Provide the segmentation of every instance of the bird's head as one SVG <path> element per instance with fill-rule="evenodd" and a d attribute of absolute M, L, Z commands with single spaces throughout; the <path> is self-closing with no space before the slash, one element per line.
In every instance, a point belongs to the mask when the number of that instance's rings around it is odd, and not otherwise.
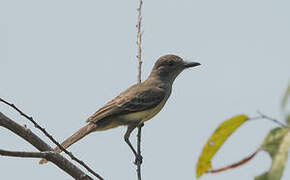
<path fill-rule="evenodd" d="M 178 75 L 185 69 L 192 67 L 199 66 L 200 64 L 201 63 L 193 62 L 189 62 L 185 61 L 181 58 L 180 57 L 175 55 L 169 54 L 170 55 L 165 55 L 159 58 L 156 62 L 151 73 L 151 75 L 157 76 L 156 75 L 162 79 L 169 80 L 167 81 L 173 82 Z"/>

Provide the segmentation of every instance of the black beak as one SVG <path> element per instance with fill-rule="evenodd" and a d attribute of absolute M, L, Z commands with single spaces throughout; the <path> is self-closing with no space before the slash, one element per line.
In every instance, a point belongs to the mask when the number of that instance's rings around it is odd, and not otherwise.
<path fill-rule="evenodd" d="M 184 64 L 185 68 L 188 68 L 197 66 L 202 65 L 200 63 L 196 62 L 185 62 Z"/>

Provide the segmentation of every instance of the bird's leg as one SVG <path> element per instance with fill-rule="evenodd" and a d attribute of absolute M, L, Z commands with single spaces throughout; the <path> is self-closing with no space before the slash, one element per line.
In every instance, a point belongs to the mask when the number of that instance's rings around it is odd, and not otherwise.
<path fill-rule="evenodd" d="M 132 132 L 137 126 L 138 125 L 132 125 L 128 126 L 127 130 L 124 136 L 124 139 L 125 141 L 128 145 L 134 154 L 135 156 L 135 162 L 133 162 L 137 165 L 138 164 L 142 164 L 142 159 L 143 159 L 141 155 L 139 155 L 132 145 L 129 139 L 130 135 Z"/>
<path fill-rule="evenodd" d="M 144 125 L 144 123 L 142 123 L 138 125 L 137 140 L 137 151 L 138 157 L 141 157 L 141 161 L 137 161 L 139 162 L 136 161 L 137 160 L 139 159 L 136 159 L 135 162 L 136 165 L 141 165 L 142 163 L 141 147 L 141 132 L 142 128 Z"/>

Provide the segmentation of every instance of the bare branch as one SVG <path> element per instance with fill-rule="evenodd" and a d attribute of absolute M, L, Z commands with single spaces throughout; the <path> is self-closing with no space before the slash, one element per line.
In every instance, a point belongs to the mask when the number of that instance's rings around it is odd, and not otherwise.
<path fill-rule="evenodd" d="M 33 117 L 29 116 L 22 111 L 13 104 L 8 102 L 1 98 L 0 97 L 0 102 L 2 102 L 6 104 L 14 109 L 27 119 L 34 124 L 34 126 L 42 132 L 46 136 L 56 145 L 64 152 L 69 156 L 71 157 L 71 159 L 77 162 L 81 165 L 96 177 L 100 179 L 100 180 L 104 180 L 99 174 L 95 172 L 87 165 L 81 160 L 77 158 L 70 152 L 69 152 L 61 146 L 59 142 L 58 142 L 43 128 L 35 121 L 34 121 Z"/>
<path fill-rule="evenodd" d="M 142 124 L 138 126 L 137 141 L 137 154 L 141 157 L 142 157 L 141 154 L 141 140 L 142 128 L 144 125 L 144 123 L 142 123 Z M 137 174 L 138 180 L 141 180 L 142 179 L 141 172 L 141 166 L 142 162 L 138 162 L 137 167 Z"/>
<path fill-rule="evenodd" d="M 51 154 L 56 154 L 52 151 L 36 152 L 31 152 L 15 151 L 11 151 L 0 149 L 0 155 L 5 156 L 18 157 L 35 158 L 45 158 L 49 156 Z"/>
<path fill-rule="evenodd" d="M 143 2 L 142 0 L 139 0 L 139 6 L 137 10 L 138 14 L 137 25 L 136 24 L 137 30 L 137 51 L 138 67 L 138 76 L 137 78 L 139 83 L 141 83 L 141 65 L 142 67 L 141 52 L 142 52 L 141 49 L 142 36 L 141 29 L 142 16 L 141 15 L 142 11 L 140 10 L 142 10 L 142 6 Z"/>
<path fill-rule="evenodd" d="M 138 83 L 141 83 L 142 61 L 141 56 L 142 51 L 141 50 L 142 34 L 141 27 L 142 17 L 141 12 L 142 14 L 142 9 L 143 1 L 141 0 L 139 0 L 139 6 L 137 10 L 138 14 L 137 21 L 137 26 L 136 24 L 137 30 L 137 50 L 138 68 L 138 72 L 137 79 Z M 142 158 L 141 151 L 141 131 L 144 124 L 142 123 L 139 127 L 138 125 L 137 142 L 137 152 L 140 158 L 141 156 Z M 137 174 L 138 180 L 141 180 L 141 166 L 142 162 L 139 162 L 135 165 L 137 165 Z"/>
<path fill-rule="evenodd" d="M 1 126 L 8 129 L 28 142 L 40 151 L 45 151 L 45 158 L 47 159 L 74 178 L 77 179 L 87 180 L 91 180 L 92 178 L 90 177 L 77 167 L 65 158 L 59 154 L 53 152 L 53 149 L 36 135 L 28 129 L 18 124 L 12 120 L 10 119 L 0 112 L 0 126 Z M 6 155 L 4 154 L 5 152 L 7 156 L 9 155 L 8 151 L 6 151 L 6 153 L 3 149 L 1 155 Z M 47 151 L 51 151 L 48 154 Z M 14 153 L 12 152 L 10 154 L 11 155 Z"/>
<path fill-rule="evenodd" d="M 261 116 L 254 119 L 260 119 L 258 118 L 262 119 L 260 118 L 265 119 L 271 121 L 283 127 L 290 128 L 290 126 L 287 125 L 283 123 L 278 120 L 268 116 L 259 111 L 256 112 Z"/>

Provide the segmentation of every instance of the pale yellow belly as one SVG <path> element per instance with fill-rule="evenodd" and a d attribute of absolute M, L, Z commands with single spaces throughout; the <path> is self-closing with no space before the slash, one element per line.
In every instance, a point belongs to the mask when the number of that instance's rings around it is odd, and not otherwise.
<path fill-rule="evenodd" d="M 161 109 L 162 109 L 165 104 L 166 100 L 166 97 L 159 105 L 154 108 L 147 110 L 139 112 L 136 112 L 124 115 L 121 117 L 123 118 L 130 122 L 131 121 L 133 122 L 140 121 L 140 123 L 142 123 L 149 120 L 154 117 L 157 113 L 159 113 Z"/>

